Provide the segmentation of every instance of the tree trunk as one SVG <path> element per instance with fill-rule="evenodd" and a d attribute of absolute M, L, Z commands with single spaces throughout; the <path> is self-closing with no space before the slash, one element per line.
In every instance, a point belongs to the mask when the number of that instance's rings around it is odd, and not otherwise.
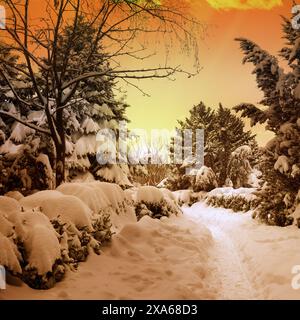
<path fill-rule="evenodd" d="M 65 181 L 65 148 L 63 144 L 60 144 L 56 146 L 56 163 L 55 167 L 56 179 L 56 187 L 57 187 Z"/>
<path fill-rule="evenodd" d="M 65 141 L 65 134 L 63 116 L 63 111 L 64 110 L 60 109 L 57 112 L 56 123 L 57 129 L 60 139 L 56 146 L 56 187 L 57 187 L 65 181 L 65 148 L 66 150 Z"/>

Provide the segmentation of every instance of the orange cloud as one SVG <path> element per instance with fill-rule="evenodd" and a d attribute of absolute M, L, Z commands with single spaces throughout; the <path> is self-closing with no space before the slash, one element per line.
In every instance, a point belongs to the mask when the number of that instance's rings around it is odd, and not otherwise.
<path fill-rule="evenodd" d="M 283 5 L 283 1 L 281 0 L 206 0 L 209 4 L 212 7 L 216 9 L 236 9 L 243 10 L 256 9 L 269 10 L 275 7 Z"/>

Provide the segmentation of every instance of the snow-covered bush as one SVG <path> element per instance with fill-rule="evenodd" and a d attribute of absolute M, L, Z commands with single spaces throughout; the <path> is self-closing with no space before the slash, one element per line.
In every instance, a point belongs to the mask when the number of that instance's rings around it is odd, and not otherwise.
<path fill-rule="evenodd" d="M 190 206 L 197 202 L 201 201 L 204 199 L 207 192 L 203 191 L 198 192 L 194 192 L 191 190 L 179 190 L 172 192 L 174 197 L 175 197 L 176 202 L 180 207 L 184 205 Z"/>
<path fill-rule="evenodd" d="M 194 192 L 205 191 L 210 191 L 218 187 L 217 178 L 215 174 L 212 169 L 205 166 L 203 166 L 198 170 L 194 171 L 195 176 L 191 178 L 192 180 L 192 187 L 194 191 Z"/>
<path fill-rule="evenodd" d="M 134 203 L 136 215 L 139 221 L 143 216 L 148 215 L 153 218 L 159 219 L 164 216 L 169 217 L 172 215 L 178 215 L 182 213 L 172 193 L 165 189 L 161 190 L 153 186 L 144 186 L 136 188 L 126 192 L 131 196 Z"/>
<path fill-rule="evenodd" d="M 215 207 L 221 207 L 232 210 L 235 212 L 239 212 L 241 211 L 246 212 L 252 210 L 256 208 L 258 204 L 257 198 L 255 194 L 256 190 L 255 188 L 244 188 L 234 189 L 231 187 L 226 187 L 222 188 L 217 188 L 206 194 L 205 200 L 208 205 Z"/>
<path fill-rule="evenodd" d="M 121 218 L 116 218 L 115 229 L 121 226 L 120 221 L 126 219 L 130 213 L 127 206 L 130 202 L 127 197 L 119 186 L 97 182 L 93 182 L 87 186 L 89 192 L 85 193 L 85 184 L 75 184 L 70 188 L 67 184 L 61 188 L 82 196 L 94 194 L 94 198 L 85 198 L 89 201 L 94 200 L 94 207 L 91 208 L 77 196 L 70 194 L 65 194 L 56 190 L 48 191 L 41 191 L 29 196 L 21 198 L 19 202 L 11 197 L 0 197 L 0 242 L 1 246 L 0 263 L 5 266 L 7 270 L 18 276 L 30 286 L 37 289 L 47 289 L 53 286 L 58 281 L 62 280 L 67 268 L 76 269 L 78 262 L 85 261 L 91 249 L 99 255 L 102 243 L 110 240 L 112 235 L 112 226 L 111 219 L 113 214 Z M 104 197 L 107 201 L 101 210 L 95 211 L 91 210 L 100 208 Z M 133 218 L 128 222 L 137 221 L 132 207 L 131 210 Z M 122 216 L 122 212 L 127 213 L 126 217 Z"/>
<path fill-rule="evenodd" d="M 71 195 L 75 196 L 85 203 L 94 214 L 101 216 L 105 214 L 109 214 L 112 225 L 112 231 L 119 231 L 127 222 L 136 222 L 136 218 L 132 204 L 130 199 L 120 186 L 114 184 L 96 181 L 97 182 L 81 183 L 67 183 L 63 184 L 57 188 L 57 192 L 60 192 L 66 195 Z"/>

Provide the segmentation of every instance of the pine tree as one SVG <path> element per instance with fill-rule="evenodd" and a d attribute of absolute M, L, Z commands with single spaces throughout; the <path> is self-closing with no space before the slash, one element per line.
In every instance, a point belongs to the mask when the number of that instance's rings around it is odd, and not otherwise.
<path fill-rule="evenodd" d="M 128 106 L 123 100 L 117 101 L 113 92 L 114 84 L 112 78 L 102 77 L 84 79 L 77 88 L 73 98 L 64 110 L 64 118 L 66 138 L 66 173 L 67 179 L 72 179 L 81 174 L 91 173 L 97 178 L 101 180 L 118 183 L 122 185 L 131 185 L 128 179 L 129 171 L 127 165 L 99 165 L 96 158 L 97 150 L 99 146 L 96 141 L 96 135 L 99 130 L 104 128 L 111 129 L 118 135 L 118 121 L 128 121 L 125 115 L 125 111 Z M 19 190 L 25 193 L 33 189 L 51 189 L 54 184 L 53 168 L 55 167 L 55 151 L 53 143 L 44 135 L 2 114 L 0 120 L 0 138 L 2 144 L 0 148 L 2 179 L 1 177 L 2 193 L 12 190 Z M 42 127 L 47 125 L 45 111 L 38 108 L 22 108 L 5 82 L 1 79 L 0 86 L 1 111 L 6 111 L 35 125 Z M 75 67 L 81 60 L 82 56 L 87 55 L 89 41 L 95 32 L 84 19 L 79 19 L 77 41 L 73 41 L 66 73 L 66 79 L 71 79 L 77 76 Z M 21 73 L 17 73 L 7 65 L 6 72 L 17 88 L 19 97 L 29 97 L 33 95 L 33 90 L 26 83 L 26 78 Z M 94 64 L 85 71 L 88 72 L 98 71 L 102 68 L 110 68 L 101 53 L 100 46 L 93 58 Z M 70 41 L 70 27 L 66 27 L 59 40 L 58 55 L 66 50 L 66 46 Z M 12 65 L 22 67 L 16 56 L 11 56 L 10 60 Z M 63 71 L 65 60 L 57 58 L 57 68 Z M 8 47 L 4 45 L 1 51 L 2 56 L 9 57 Z M 36 76 L 43 88 L 43 77 L 37 73 Z M 64 92 L 65 96 L 69 92 Z"/>
<path fill-rule="evenodd" d="M 192 129 L 194 138 L 197 129 L 204 129 L 204 142 L 205 148 L 204 163 L 206 167 L 210 168 L 217 178 L 217 182 L 219 186 L 225 185 L 230 157 L 234 150 L 241 146 L 254 144 L 254 137 L 250 131 L 244 131 L 244 122 L 238 117 L 232 113 L 230 109 L 224 107 L 220 104 L 217 110 L 214 110 L 210 107 L 208 107 L 202 102 L 190 109 L 190 116 L 183 121 L 179 121 L 179 130 L 180 132 L 185 129 Z M 192 188 L 192 177 L 186 176 L 185 173 L 186 165 L 176 165 L 172 171 L 173 176 L 169 180 L 168 186 L 172 189 L 181 188 L 179 189 Z M 196 149 L 194 145 L 192 149 Z"/>
<path fill-rule="evenodd" d="M 0 101 L 2 114 L 0 118 L 0 160 L 1 188 L 0 192 L 4 193 L 10 190 L 18 190 L 25 192 L 31 189 L 38 189 L 51 188 L 52 180 L 51 169 L 49 173 L 49 160 L 43 153 L 46 149 L 49 155 L 52 149 L 47 139 L 34 130 L 34 122 L 39 121 L 40 125 L 43 126 L 43 117 L 38 108 L 32 109 L 22 107 L 5 80 L 1 78 L 0 83 Z M 27 99 L 33 96 L 33 91 L 30 84 L 27 81 L 26 75 L 16 69 L 22 70 L 23 65 L 19 61 L 17 56 L 12 54 L 11 50 L 6 45 L 0 44 L 0 60 L 4 58 L 9 62 L 2 66 L 2 67 L 10 81 L 14 84 L 16 92 L 21 99 Z M 31 120 L 33 127 L 31 128 L 5 115 L 6 112 L 12 114 L 18 119 Z"/>
<path fill-rule="evenodd" d="M 279 64 L 278 59 L 262 49 L 252 41 L 245 39 L 237 39 L 245 56 L 243 63 L 249 62 L 254 64 L 255 68 L 253 72 L 256 76 L 257 85 L 262 90 L 264 97 L 260 104 L 267 107 L 263 110 L 254 105 L 245 103 L 239 105 L 234 110 L 242 112 L 242 116 L 250 118 L 253 126 L 257 123 L 267 123 L 267 129 L 275 132 L 275 138 L 268 143 L 264 150 L 264 155 L 262 165 L 264 177 L 266 183 L 263 189 L 259 193 L 260 204 L 255 213 L 256 216 L 270 224 L 277 224 L 283 226 L 291 223 L 293 219 L 289 215 L 294 212 L 296 204 L 296 198 L 300 185 L 300 93 L 300 32 L 293 29 L 290 20 L 284 18 L 283 25 L 283 29 L 284 37 L 287 41 L 287 45 L 280 50 L 280 55 L 288 64 L 289 70 L 285 71 Z"/>
<path fill-rule="evenodd" d="M 67 109 L 65 113 L 65 120 L 67 124 L 67 130 L 66 151 L 67 155 L 66 162 L 68 173 L 70 179 L 74 178 L 79 175 L 89 172 L 93 174 L 97 179 L 117 183 L 124 186 L 131 184 L 127 177 L 129 174 L 129 168 L 125 165 L 110 164 L 104 165 L 98 164 L 96 156 L 101 143 L 96 141 L 96 134 L 102 129 L 109 129 L 115 132 L 116 137 L 118 137 L 119 126 L 119 122 L 124 121 L 128 121 L 125 115 L 126 109 L 128 106 L 122 99 L 118 101 L 115 96 L 113 90 L 115 84 L 113 80 L 106 76 L 103 77 L 89 78 L 81 82 L 72 103 L 75 103 L 79 107 Z M 76 42 L 73 46 L 69 63 L 70 66 L 80 63 L 82 56 L 86 55 L 89 48 L 89 43 L 97 31 L 90 26 L 90 24 L 81 17 L 78 22 L 76 38 Z M 102 69 L 110 67 L 105 57 L 102 53 L 102 49 L 100 45 L 93 57 L 93 65 L 85 70 L 87 72 L 100 72 Z M 67 27 L 59 42 L 61 51 L 64 52 L 72 34 L 71 27 Z M 78 75 L 72 73 L 68 76 L 71 78 Z M 60 68 L 63 68 L 63 60 L 62 64 Z M 110 139 L 107 135 L 105 139 Z"/>

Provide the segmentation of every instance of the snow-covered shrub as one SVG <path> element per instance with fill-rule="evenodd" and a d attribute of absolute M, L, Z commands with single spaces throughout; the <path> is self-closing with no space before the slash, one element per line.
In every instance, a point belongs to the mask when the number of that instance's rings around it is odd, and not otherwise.
<path fill-rule="evenodd" d="M 136 215 L 139 221 L 143 216 L 148 215 L 153 218 L 159 219 L 164 216 L 169 217 L 174 214 L 177 215 L 181 214 L 181 211 L 173 195 L 165 190 L 161 190 L 153 186 L 141 186 L 143 187 L 134 188 L 130 193 L 132 198 L 134 202 Z"/>
<path fill-rule="evenodd" d="M 99 215 L 109 214 L 112 225 L 112 231 L 119 231 L 127 222 L 136 222 L 136 218 L 131 201 L 121 187 L 116 184 L 96 181 L 97 182 L 81 183 L 67 183 L 63 184 L 56 189 L 58 191 L 66 195 L 72 195 L 77 197 L 91 209 L 94 214 Z"/>
<path fill-rule="evenodd" d="M 11 241 L 9 257 L 13 257 L 12 254 L 14 251 L 14 261 L 18 258 L 20 268 L 12 268 L 4 263 L 8 270 L 17 275 L 32 288 L 45 289 L 52 287 L 56 281 L 60 281 L 63 277 L 65 272 L 65 268 L 61 260 L 61 251 L 58 236 L 49 220 L 44 214 L 37 210 L 30 210 L 23 212 L 19 211 L 9 215 L 9 219 L 13 226 L 13 233 L 9 238 L 6 234 L 6 239 Z"/>
<path fill-rule="evenodd" d="M 20 254 L 15 244 L 12 239 L 7 237 L 0 232 L 0 264 L 6 268 L 9 271 L 16 275 L 20 274 L 22 273 L 22 269 L 20 264 L 22 259 Z"/>
<path fill-rule="evenodd" d="M 22 210 L 21 209 L 21 206 L 18 201 L 10 197 L 4 196 L 0 196 L 0 210 L 8 215 L 13 212 Z"/>
<path fill-rule="evenodd" d="M 255 196 L 256 189 L 252 188 L 244 188 L 234 189 L 230 187 L 226 187 L 224 188 L 217 188 L 208 193 L 205 198 L 206 203 L 211 206 L 216 207 L 221 207 L 232 210 L 235 212 L 241 212 L 239 211 L 246 212 L 254 209 L 258 206 L 258 201 L 256 195 Z"/>
<path fill-rule="evenodd" d="M 218 185 L 216 176 L 212 169 L 205 166 L 202 166 L 199 170 L 195 170 L 194 175 L 195 173 L 195 177 L 191 177 L 192 181 L 192 187 L 194 191 L 194 192 L 205 191 L 210 191 L 217 187 Z"/>
<path fill-rule="evenodd" d="M 87 186 L 88 193 L 84 192 L 80 193 L 80 189 L 85 190 L 85 184 L 75 184 L 68 188 L 66 183 L 65 189 L 74 190 L 80 195 L 94 194 L 95 198 L 87 199 L 87 204 L 92 199 L 95 207 L 98 199 L 101 206 L 101 199 L 106 198 L 106 207 L 99 211 L 95 212 L 77 196 L 64 194 L 56 190 L 39 192 L 30 196 L 21 198 L 19 202 L 12 198 L 6 197 L 0 197 L 0 242 L 1 246 L 0 263 L 5 266 L 7 270 L 17 275 L 30 286 L 37 289 L 49 289 L 58 281 L 62 280 L 67 268 L 76 268 L 79 262 L 85 261 L 91 250 L 98 254 L 103 243 L 110 240 L 112 236 L 112 227 L 111 218 L 113 211 L 115 216 L 121 216 L 115 225 L 121 227 L 120 221 L 129 218 L 130 222 L 136 222 L 133 206 L 130 211 L 134 217 L 130 220 L 129 200 L 124 192 L 119 186 L 96 182 Z M 122 217 L 122 212 L 128 214 Z"/>
<path fill-rule="evenodd" d="M 19 191 L 10 191 L 6 193 L 5 196 L 8 197 L 12 198 L 18 201 L 24 197 Z"/>
<path fill-rule="evenodd" d="M 205 197 L 207 192 L 203 191 L 198 192 L 194 192 L 191 190 L 179 190 L 172 192 L 175 198 L 176 203 L 181 207 L 181 206 L 185 205 L 190 206 L 197 202 L 202 201 Z"/>

